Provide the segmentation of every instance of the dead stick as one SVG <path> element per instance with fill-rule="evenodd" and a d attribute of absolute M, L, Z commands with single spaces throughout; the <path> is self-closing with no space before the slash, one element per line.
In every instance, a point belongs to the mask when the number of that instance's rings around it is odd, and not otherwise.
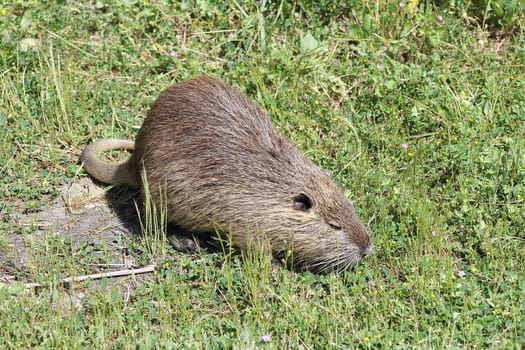
<path fill-rule="evenodd" d="M 155 265 L 148 265 L 141 268 L 133 269 L 129 269 L 99 273 L 87 275 L 75 276 L 65 278 L 60 281 L 64 284 L 69 284 L 72 282 L 79 282 L 90 279 L 96 280 L 95 279 L 119 277 L 133 275 L 155 272 L 156 266 Z M 26 288 L 38 287 L 42 287 L 42 285 L 37 283 L 29 283 L 25 284 Z"/>
<path fill-rule="evenodd" d="M 155 265 L 148 265 L 142 268 L 134 269 L 130 269 L 114 271 L 107 272 L 88 275 L 76 276 L 64 278 L 62 281 L 63 283 L 80 282 L 89 279 L 99 279 L 107 277 L 118 277 L 132 275 L 147 273 L 155 271 Z"/>

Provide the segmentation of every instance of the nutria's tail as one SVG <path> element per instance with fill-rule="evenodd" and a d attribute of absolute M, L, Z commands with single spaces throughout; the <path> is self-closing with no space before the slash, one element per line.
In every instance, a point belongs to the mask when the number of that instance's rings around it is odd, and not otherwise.
<path fill-rule="evenodd" d="M 97 155 L 103 152 L 119 149 L 134 150 L 134 142 L 130 140 L 116 139 L 105 139 L 89 144 L 82 153 L 81 159 L 87 172 L 96 179 L 104 183 L 115 185 L 125 184 L 138 188 L 140 185 L 140 176 L 133 161 L 129 159 L 124 162 L 113 164 L 105 162 L 97 158 Z"/>

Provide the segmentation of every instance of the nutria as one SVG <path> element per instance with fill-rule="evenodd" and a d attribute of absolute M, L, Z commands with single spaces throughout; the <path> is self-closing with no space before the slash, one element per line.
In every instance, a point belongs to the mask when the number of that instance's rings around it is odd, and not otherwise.
<path fill-rule="evenodd" d="M 371 252 L 372 246 L 367 231 L 357 216 L 352 204 L 324 170 L 315 165 L 280 135 L 265 112 L 232 87 L 214 78 L 202 77 L 187 80 L 174 85 L 162 92 L 147 115 L 135 141 L 112 139 L 98 141 L 87 146 L 81 156 L 88 173 L 101 182 L 117 185 L 124 184 L 139 188 L 145 178 L 153 204 L 167 206 L 167 219 L 185 232 L 208 238 L 215 235 L 218 227 L 229 234 L 233 245 L 245 251 L 254 240 L 265 237 L 275 258 L 282 259 L 291 252 L 294 269 L 320 272 L 346 269 L 356 264 L 362 256 Z M 96 154 L 118 148 L 128 149 L 134 151 L 128 161 L 118 164 L 105 163 L 97 158 Z"/>

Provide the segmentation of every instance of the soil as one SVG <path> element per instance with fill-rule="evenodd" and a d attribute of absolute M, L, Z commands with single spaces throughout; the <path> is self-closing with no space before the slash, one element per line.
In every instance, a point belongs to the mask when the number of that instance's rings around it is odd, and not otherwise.
<path fill-rule="evenodd" d="M 129 253 L 129 249 L 121 243 L 131 240 L 134 235 L 140 234 L 140 224 L 134 202 L 135 194 L 124 188 L 105 188 L 95 183 L 89 178 L 78 178 L 74 183 L 63 186 L 60 190 L 60 195 L 45 209 L 36 213 L 19 213 L 18 225 L 14 225 L 15 231 L 9 237 L 8 247 L 0 251 L 0 282 L 11 282 L 17 280 L 25 283 L 34 281 L 26 279 L 29 275 L 28 268 L 33 262 L 38 263 L 33 253 L 34 247 L 44 243 L 51 236 L 56 235 L 70 239 L 73 245 L 73 251 L 78 250 L 81 244 L 95 247 L 100 246 L 100 242 L 104 242 L 110 255 L 111 264 L 106 266 L 94 265 L 88 273 L 104 272 L 136 267 L 136 257 Z"/>

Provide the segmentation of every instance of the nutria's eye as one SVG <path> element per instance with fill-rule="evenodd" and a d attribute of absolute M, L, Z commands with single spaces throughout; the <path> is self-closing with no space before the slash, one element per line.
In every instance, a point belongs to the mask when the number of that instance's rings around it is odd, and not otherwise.
<path fill-rule="evenodd" d="M 341 228 L 340 224 L 334 222 L 330 222 L 328 223 L 330 227 L 336 230 L 341 230 Z"/>
<path fill-rule="evenodd" d="M 312 207 L 312 202 L 310 198 L 305 194 L 301 193 L 293 198 L 293 205 L 294 209 L 306 212 Z"/>

